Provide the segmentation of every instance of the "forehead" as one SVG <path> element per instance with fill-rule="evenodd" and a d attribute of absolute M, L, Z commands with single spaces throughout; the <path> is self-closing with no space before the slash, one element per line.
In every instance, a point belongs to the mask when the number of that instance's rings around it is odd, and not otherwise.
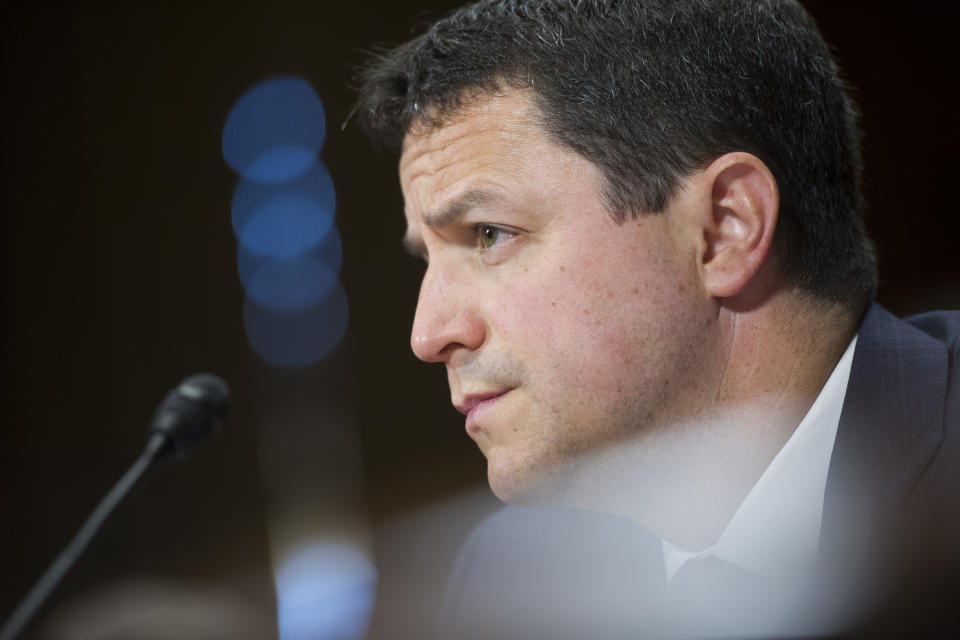
<path fill-rule="evenodd" d="M 425 153 L 429 153 L 436 146 L 445 146 L 460 137 L 483 133 L 508 141 L 511 137 L 528 133 L 528 129 L 539 129 L 539 110 L 534 104 L 535 94 L 529 90 L 511 90 L 466 94 L 457 108 L 439 118 L 430 117 L 429 122 L 414 121 L 403 141 L 400 161 L 401 173 L 405 166 Z"/>
<path fill-rule="evenodd" d="M 510 189 L 510 181 L 520 181 L 537 173 L 529 161 L 533 155 L 553 154 L 561 151 L 559 146 L 549 141 L 540 124 L 539 112 L 528 91 L 513 90 L 474 97 L 437 127 L 415 125 L 405 137 L 399 165 L 400 179 L 404 194 L 408 216 L 455 195 L 465 181 L 476 180 L 491 182 L 490 187 Z"/>

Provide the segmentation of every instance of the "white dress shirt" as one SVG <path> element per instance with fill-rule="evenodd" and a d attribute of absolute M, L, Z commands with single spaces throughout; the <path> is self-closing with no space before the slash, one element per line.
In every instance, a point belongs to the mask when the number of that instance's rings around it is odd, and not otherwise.
<path fill-rule="evenodd" d="M 792 435 L 773 459 L 732 517 L 715 544 L 700 551 L 685 551 L 663 539 L 662 548 L 668 585 L 683 565 L 692 560 L 712 555 L 760 577 L 774 579 L 787 579 L 812 566 L 817 555 L 827 474 L 850 373 L 857 336 L 850 343 L 813 404 Z"/>

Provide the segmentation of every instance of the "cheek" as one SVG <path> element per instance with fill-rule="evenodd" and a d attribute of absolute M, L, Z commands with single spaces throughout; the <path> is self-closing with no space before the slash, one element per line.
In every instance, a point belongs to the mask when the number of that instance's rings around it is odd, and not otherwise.
<path fill-rule="evenodd" d="M 552 278 L 549 282 L 529 282 L 504 289 L 506 303 L 501 304 L 490 322 L 498 349 L 509 351 L 538 374 L 527 383 L 563 388 L 566 394 L 587 390 L 591 393 L 620 392 L 624 371 L 633 371 L 639 364 L 639 355 L 644 348 L 644 339 L 637 320 L 639 295 L 621 292 L 595 282 L 579 282 L 575 279 Z"/>
<path fill-rule="evenodd" d="M 525 268 L 521 274 L 513 274 L 497 283 L 494 296 L 487 299 L 494 302 L 487 310 L 494 332 L 506 342 L 509 348 L 539 354 L 565 348 L 572 342 L 581 341 L 584 334 L 593 334 L 609 313 L 600 306 L 605 302 L 612 303 L 615 297 L 612 291 L 598 299 L 595 293 L 598 283 L 583 274 L 597 273 L 582 265 L 570 266 L 543 263 L 536 268 Z"/>
<path fill-rule="evenodd" d="M 549 288 L 533 281 L 520 286 L 516 285 L 504 288 L 503 295 L 497 299 L 497 308 L 487 313 L 493 333 L 502 347 L 521 355 L 535 357 L 556 348 L 564 335 L 562 317 L 571 304 L 569 300 L 561 299 Z"/>

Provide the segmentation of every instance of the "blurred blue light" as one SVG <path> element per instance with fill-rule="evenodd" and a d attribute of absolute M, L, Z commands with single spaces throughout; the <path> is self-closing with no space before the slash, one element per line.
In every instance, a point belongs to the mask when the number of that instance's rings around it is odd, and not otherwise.
<path fill-rule="evenodd" d="M 327 234 L 322 244 L 310 253 L 311 256 L 315 257 L 328 267 L 332 271 L 339 276 L 342 265 L 343 253 L 341 238 L 335 226 L 331 232 Z"/>
<path fill-rule="evenodd" d="M 312 150 L 300 147 L 284 146 L 266 150 L 255 158 L 242 175 L 249 180 L 266 184 L 279 184 L 298 177 L 308 170 L 317 160 L 316 154 Z"/>
<path fill-rule="evenodd" d="M 315 363 L 332 352 L 343 336 L 347 328 L 348 310 L 346 295 L 340 282 L 334 278 L 334 284 L 323 299 L 308 307 L 289 313 L 273 311 L 258 304 L 248 295 L 244 305 L 244 324 L 249 342 L 258 355 L 275 365 L 283 367 L 305 367 Z"/>
<path fill-rule="evenodd" d="M 284 313 L 294 313 L 318 303 L 326 297 L 337 283 L 337 275 L 324 264 L 312 258 L 300 258 L 291 260 L 266 260 L 250 279 L 246 289 L 248 297 L 259 306 L 267 310 Z"/>
<path fill-rule="evenodd" d="M 242 176 L 234 192 L 231 221 L 238 240 L 237 266 L 247 294 L 244 306 L 244 323 L 250 344 L 260 356 L 281 367 L 300 367 L 315 363 L 335 348 L 346 330 L 348 313 L 346 296 L 338 279 L 342 261 L 342 245 L 334 223 L 336 200 L 332 178 L 318 157 L 324 142 L 326 122 L 321 100 L 303 78 L 285 77 L 264 81 L 239 98 L 231 110 L 223 129 L 222 146 L 225 161 Z"/>
<path fill-rule="evenodd" d="M 337 229 L 334 225 L 324 238 L 322 244 L 311 248 L 296 258 L 315 260 L 327 266 L 334 274 L 339 275 L 342 264 L 342 243 Z M 267 261 L 274 260 L 274 258 L 256 252 L 242 244 L 238 244 L 237 265 L 240 279 L 245 289 L 249 286 L 250 280 Z"/>
<path fill-rule="evenodd" d="M 222 134 L 222 150 L 226 162 L 247 180 L 264 183 L 283 182 L 297 177 L 311 166 L 322 148 L 325 136 L 325 116 L 321 101 L 310 85 L 300 77 L 284 77 L 267 80 L 255 86 L 237 100 L 229 114 Z"/>
<path fill-rule="evenodd" d="M 259 254 L 279 258 L 290 258 L 301 254 L 322 243 L 333 223 L 336 201 L 332 180 L 326 168 L 320 163 L 316 163 L 309 170 L 294 181 L 283 185 L 264 185 L 248 181 L 241 181 L 235 190 L 232 207 L 232 218 L 234 230 L 241 244 Z"/>
<path fill-rule="evenodd" d="M 302 549 L 284 560 L 277 571 L 276 578 L 280 640 L 359 640 L 365 635 L 374 603 L 377 574 L 375 567 L 366 555 L 349 545 L 330 542 L 319 542 Z"/>

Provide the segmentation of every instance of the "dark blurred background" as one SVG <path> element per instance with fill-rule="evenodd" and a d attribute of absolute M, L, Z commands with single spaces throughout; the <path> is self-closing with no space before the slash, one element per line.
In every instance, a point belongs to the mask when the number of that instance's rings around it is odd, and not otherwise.
<path fill-rule="evenodd" d="M 407 342 L 422 267 L 401 249 L 402 203 L 396 179 L 396 157 L 376 153 L 349 121 L 352 71 L 378 43 L 398 43 L 459 2 L 377 0 L 351 3 L 78 3 L 70 5 L 6 5 L 0 12 L 3 54 L 2 280 L 2 407 L 0 448 L 0 618 L 9 612 L 143 445 L 146 425 L 162 394 L 190 372 L 215 371 L 230 381 L 234 394 L 232 413 L 218 441 L 184 462 L 155 469 L 116 514 L 42 614 L 49 637 L 70 637 L 51 629 L 58 619 L 85 638 L 73 621 L 91 594 L 124 592 L 123 585 L 164 586 L 164 593 L 212 593 L 236 604 L 270 635 L 275 606 L 271 561 L 296 528 L 352 532 L 371 553 L 381 576 L 372 635 L 416 638 L 421 620 L 397 619 L 414 581 L 423 579 L 422 599 L 439 597 L 442 579 L 460 538 L 495 502 L 485 492 L 485 466 L 449 402 L 444 371 L 415 361 Z M 960 226 L 952 192 L 958 175 L 955 10 L 950 6 L 825 1 L 807 2 L 853 84 L 864 114 L 868 227 L 877 243 L 881 266 L 880 301 L 900 315 L 933 308 L 960 308 L 960 260 L 956 246 Z M 301 75 L 314 86 L 327 108 L 328 134 L 322 156 L 336 185 L 350 323 L 345 339 L 332 358 L 306 371 L 282 371 L 260 361 L 245 339 L 229 202 L 237 179 L 221 158 L 220 136 L 229 108 L 242 93 L 261 80 L 283 74 Z M 432 513 L 446 523 L 444 532 L 418 526 Z M 304 416 L 294 427 L 274 424 L 277 414 Z"/>

